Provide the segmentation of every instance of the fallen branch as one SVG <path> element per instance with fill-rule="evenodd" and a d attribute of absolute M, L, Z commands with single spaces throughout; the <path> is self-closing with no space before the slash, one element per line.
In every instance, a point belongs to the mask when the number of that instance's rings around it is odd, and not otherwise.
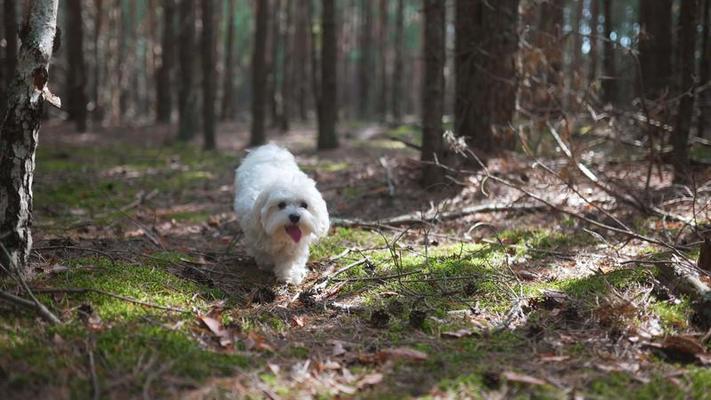
<path fill-rule="evenodd" d="M 95 293 L 115 298 L 132 303 L 148 307 L 181 313 L 190 313 L 191 311 L 185 309 L 167 306 L 164 306 L 148 302 L 146 302 L 130 297 L 106 291 L 101 289 L 89 288 L 34 288 L 33 290 L 38 293 Z"/>
<path fill-rule="evenodd" d="M 447 212 L 431 213 L 410 213 L 397 216 L 376 221 L 368 221 L 359 219 L 333 218 L 332 221 L 333 225 L 348 227 L 380 227 L 389 225 L 392 226 L 408 224 L 425 223 L 433 223 L 439 221 L 455 219 L 472 214 L 498 212 L 521 211 L 538 211 L 546 208 L 545 206 L 533 204 L 513 204 L 509 205 L 487 204 L 473 206 L 467 207 L 457 210 Z"/>
<path fill-rule="evenodd" d="M 660 281 L 672 291 L 689 296 L 694 302 L 694 308 L 696 312 L 695 318 L 697 323 L 707 327 L 711 327 L 711 288 L 701 279 L 698 271 L 680 260 L 672 260 L 672 262 L 663 263 L 659 264 L 660 276 L 659 274 Z"/>

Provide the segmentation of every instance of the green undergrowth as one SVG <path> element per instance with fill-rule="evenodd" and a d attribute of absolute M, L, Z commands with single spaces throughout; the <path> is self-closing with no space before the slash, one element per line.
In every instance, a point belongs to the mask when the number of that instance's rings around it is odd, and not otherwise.
<path fill-rule="evenodd" d="M 87 371 L 88 353 L 92 353 L 100 386 L 104 387 L 121 378 L 130 378 L 126 384 L 129 389 L 140 393 L 150 376 L 156 377 L 156 371 L 190 382 L 198 382 L 210 376 L 229 374 L 247 366 L 247 359 L 242 356 L 206 349 L 194 335 L 199 326 L 195 317 L 196 312 L 206 313 L 214 301 L 225 299 L 225 293 L 177 277 L 164 269 L 161 260 L 140 265 L 115 262 L 102 258 L 87 258 L 67 262 L 68 270 L 32 283 L 38 287 L 95 289 L 162 306 L 184 309 L 187 313 L 162 310 L 144 306 L 96 292 L 77 293 L 65 292 L 40 295 L 41 300 L 64 320 L 61 325 L 51 326 L 38 322 L 34 316 L 16 311 L 0 316 L 0 370 L 5 376 L 0 382 L 0 390 L 30 392 L 36 387 L 60 386 L 70 388 L 73 398 L 87 398 L 92 391 Z M 180 255 L 167 253 L 157 257 L 167 262 Z M 162 386 L 158 381 L 153 389 L 150 393 L 159 394 Z"/>

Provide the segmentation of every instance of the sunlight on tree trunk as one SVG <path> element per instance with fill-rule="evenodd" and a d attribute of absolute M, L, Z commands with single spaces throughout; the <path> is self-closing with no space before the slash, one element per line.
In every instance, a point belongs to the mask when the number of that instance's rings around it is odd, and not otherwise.
<path fill-rule="evenodd" d="M 45 97 L 52 99 L 47 87 L 49 65 L 53 50 L 57 20 L 58 0 L 52 1 L 31 1 L 28 6 L 23 28 L 22 46 L 19 54 L 17 68 L 10 86 L 8 107 L 0 129 L 0 242 L 9 252 L 9 260 L 4 251 L 0 254 L 0 263 L 6 268 L 16 265 L 22 274 L 27 274 L 29 267 L 28 262 L 32 244 L 31 228 L 32 214 L 32 187 L 35 157 L 41 118 Z"/>

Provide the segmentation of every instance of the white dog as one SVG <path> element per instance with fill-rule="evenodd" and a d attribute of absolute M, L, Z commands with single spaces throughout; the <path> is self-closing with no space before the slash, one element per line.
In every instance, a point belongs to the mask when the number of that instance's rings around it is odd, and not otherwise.
<path fill-rule="evenodd" d="M 315 182 L 299 169 L 292 154 L 285 149 L 273 144 L 268 144 L 250 151 L 236 171 L 234 208 L 240 225 L 244 233 L 247 251 L 256 261 L 260 268 L 271 269 L 279 280 L 287 283 L 300 284 L 307 273 L 306 265 L 309 255 L 309 245 L 317 239 L 326 235 L 329 228 L 329 217 L 326 204 L 316 186 Z"/>

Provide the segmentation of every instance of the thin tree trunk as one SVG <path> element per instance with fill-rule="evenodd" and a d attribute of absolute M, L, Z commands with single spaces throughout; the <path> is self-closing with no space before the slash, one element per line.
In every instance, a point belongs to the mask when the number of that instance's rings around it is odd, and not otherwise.
<path fill-rule="evenodd" d="M 388 113 L 387 106 L 388 83 L 387 70 L 388 61 L 387 58 L 388 28 L 388 0 L 380 0 L 379 5 L 378 45 L 379 59 L 380 90 L 378 94 L 378 114 L 381 120 L 386 122 Z"/>
<path fill-rule="evenodd" d="M 250 145 L 255 146 L 265 143 L 266 139 L 264 123 L 265 115 L 265 103 L 267 79 L 266 70 L 266 46 L 267 32 L 269 24 L 268 16 L 269 12 L 268 5 L 269 1 L 257 1 L 255 13 L 256 27 L 252 61 L 252 119 Z"/>
<path fill-rule="evenodd" d="M 391 104 L 393 116 L 393 123 L 400 124 L 402 120 L 402 86 L 403 64 L 403 54 L 404 50 L 403 45 L 404 17 L 404 0 L 397 0 L 396 17 L 394 43 L 395 57 L 393 65 L 392 78 L 392 95 Z"/>
<path fill-rule="evenodd" d="M 699 65 L 700 85 L 711 85 L 711 44 L 709 26 L 711 24 L 710 17 L 710 8 L 711 0 L 705 0 L 703 13 L 702 46 L 701 55 Z M 698 101 L 699 114 L 697 122 L 697 136 L 704 137 L 706 121 L 711 113 L 711 88 L 707 87 L 705 91 L 699 92 Z"/>
<path fill-rule="evenodd" d="M 282 68 L 281 99 L 280 129 L 284 133 L 288 132 L 292 101 L 292 79 L 294 62 L 292 62 L 293 58 L 292 28 L 293 24 L 293 7 L 294 3 L 288 0 L 283 0 L 282 11 L 286 14 L 284 26 L 281 31 L 281 42 L 283 46 L 284 57 L 281 64 Z"/>
<path fill-rule="evenodd" d="M 75 122 L 77 131 L 82 132 L 86 131 L 87 114 L 86 79 L 86 70 L 83 49 L 83 26 L 81 0 L 66 0 L 66 26 L 65 30 L 68 43 L 72 44 L 66 48 L 68 70 L 67 68 L 67 89 L 66 93 L 67 101 L 67 110 L 69 115 L 69 119 Z"/>
<path fill-rule="evenodd" d="M 161 41 L 160 64 L 157 70 L 156 96 L 157 106 L 157 121 L 161 123 L 170 123 L 173 109 L 172 91 L 173 85 L 173 67 L 175 63 L 175 0 L 162 0 L 163 20 L 163 29 Z"/>
<path fill-rule="evenodd" d="M 607 103 L 614 103 L 617 99 L 617 77 L 614 46 L 615 48 L 615 42 L 612 40 L 611 35 L 614 26 L 612 12 L 612 0 L 603 0 L 604 24 L 604 29 L 603 64 L 603 72 L 604 76 L 602 83 L 603 100 Z"/>
<path fill-rule="evenodd" d="M 104 58 L 100 56 L 100 40 L 103 27 L 104 12 L 103 7 L 103 0 L 95 0 L 95 21 L 93 43 L 94 41 L 93 55 L 94 59 L 93 70 L 94 82 L 92 96 L 92 100 L 94 104 L 92 115 L 93 122 L 100 122 L 103 117 L 103 107 L 100 95 L 101 70 L 102 62 L 105 62 Z"/>
<path fill-rule="evenodd" d="M 278 93 L 279 81 L 279 55 L 281 46 L 280 39 L 280 28 L 281 16 L 280 18 L 281 9 L 280 0 L 263 0 L 270 2 L 271 7 L 270 11 L 272 18 L 268 19 L 270 27 L 267 42 L 267 95 L 270 125 L 273 127 L 278 127 L 280 118 L 279 113 L 279 97 Z"/>
<path fill-rule="evenodd" d="M 431 186 L 443 182 L 444 175 L 441 167 L 431 164 L 436 160 L 443 162 L 442 158 L 443 142 L 443 134 L 442 119 L 444 111 L 444 69 L 446 58 L 445 20 L 446 10 L 445 3 L 439 0 L 423 0 L 424 16 L 424 41 L 423 56 L 425 64 L 424 77 L 422 92 L 422 120 L 423 132 L 421 156 L 421 160 L 426 162 L 423 166 L 422 182 L 424 186 Z"/>
<path fill-rule="evenodd" d="M 591 27 L 590 46 L 589 56 L 590 60 L 590 65 L 588 79 L 589 84 L 592 85 L 597 79 L 599 34 L 598 30 L 599 24 L 599 4 L 600 0 L 591 0 L 591 19 L 590 23 Z"/>
<path fill-rule="evenodd" d="M 459 136 L 466 136 L 468 145 L 485 156 L 501 149 L 512 149 L 516 143 L 511 126 L 515 110 L 517 86 L 515 59 L 518 48 L 518 0 L 503 0 L 495 3 L 484 0 L 457 0 L 456 7 L 455 77 L 456 81 L 455 106 L 455 131 Z"/>
<path fill-rule="evenodd" d="M 194 4 L 193 0 L 180 0 L 179 11 L 179 72 L 180 76 L 179 85 L 179 121 L 178 140 L 183 141 L 188 141 L 194 137 L 196 129 L 196 112 L 195 108 L 196 104 L 193 84 L 195 48 L 195 21 Z"/>
<path fill-rule="evenodd" d="M 358 85 L 359 91 L 357 99 L 358 101 L 358 118 L 369 118 L 371 114 L 370 90 L 372 75 L 372 57 L 371 53 L 372 49 L 372 11 L 371 0 L 361 0 L 361 5 L 362 9 L 361 18 L 360 47 L 359 52 L 360 56 L 358 68 Z"/>
<path fill-rule="evenodd" d="M 7 252 L 0 250 L 0 262 L 4 267 L 0 274 L 16 265 L 22 275 L 29 273 L 29 257 L 32 246 L 31 226 L 32 220 L 32 185 L 36 150 L 44 97 L 41 93 L 45 90 L 49 75 L 48 71 L 53 49 L 57 22 L 58 0 L 32 1 L 28 4 L 23 29 L 23 35 L 18 64 L 11 84 L 7 112 L 0 127 L 0 200 L 0 242 Z"/>
<path fill-rule="evenodd" d="M 679 81 L 681 85 L 681 97 L 678 108 L 674 133 L 672 138 L 673 154 L 674 178 L 675 182 L 688 183 L 690 179 L 688 168 L 688 138 L 693 116 L 695 59 L 694 60 L 696 27 L 697 0 L 683 0 L 680 7 L 679 24 L 678 49 Z"/>
<path fill-rule="evenodd" d="M 309 7 L 298 6 L 296 9 L 296 16 L 294 45 L 294 60 L 309 60 L 309 34 L 308 29 L 310 29 L 308 11 Z M 295 87 L 296 92 L 295 97 L 298 104 L 299 116 L 302 121 L 306 121 L 308 117 L 307 107 L 309 95 L 309 85 L 308 66 L 307 62 L 295 62 L 293 66 L 294 67 Z"/>
<path fill-rule="evenodd" d="M 235 114 L 234 103 L 234 81 L 233 76 L 235 72 L 234 50 L 235 22 L 234 24 L 235 14 L 235 0 L 227 0 L 226 31 L 224 71 L 223 96 L 221 110 L 221 120 L 232 120 Z"/>
<path fill-rule="evenodd" d="M 640 62 L 642 85 L 646 92 L 641 94 L 648 98 L 655 99 L 667 92 L 672 81 L 672 56 L 673 52 L 672 41 L 672 0 L 659 0 L 652 2 L 645 0 L 639 2 L 640 12 L 639 64 Z"/>
<path fill-rule="evenodd" d="M 335 7 L 334 0 L 323 0 L 322 29 L 323 39 L 322 43 L 321 70 L 321 92 L 319 108 L 319 123 L 318 142 L 317 146 L 319 150 L 338 148 L 338 139 L 336 129 L 336 124 L 338 115 L 337 98 L 337 28 Z"/>
<path fill-rule="evenodd" d="M 215 138 L 216 122 L 216 112 L 215 108 L 217 75 L 216 66 L 216 39 L 214 30 L 215 22 L 215 12 L 216 0 L 201 0 L 202 12 L 202 33 L 201 37 L 202 55 L 202 67 L 203 77 L 202 81 L 203 91 L 203 124 L 204 146 L 204 150 L 213 150 L 216 146 Z"/>

